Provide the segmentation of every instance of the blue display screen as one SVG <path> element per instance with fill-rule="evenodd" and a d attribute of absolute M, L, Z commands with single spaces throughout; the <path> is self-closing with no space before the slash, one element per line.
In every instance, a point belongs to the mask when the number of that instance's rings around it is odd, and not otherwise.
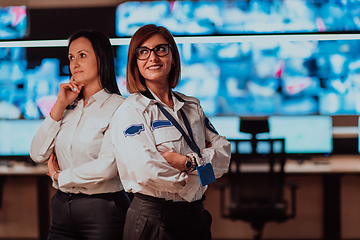
<path fill-rule="evenodd" d="M 29 155 L 30 148 L 31 142 L 42 122 L 42 120 L 0 120 L 0 156 L 25 156 Z"/>
<path fill-rule="evenodd" d="M 25 37 L 27 32 L 27 18 L 26 7 L 24 6 L 10 6 L 8 7 L 0 7 L 0 39 L 20 39 Z"/>
<path fill-rule="evenodd" d="M 289 154 L 331 154 L 333 147 L 332 132 L 333 134 L 332 119 L 330 116 L 321 116 L 317 115 L 315 116 L 271 116 L 268 118 L 269 126 L 269 133 L 262 133 L 256 134 L 256 139 L 264 139 L 273 138 L 271 139 L 281 138 L 285 138 L 285 152 Z M 251 153 L 252 149 L 250 140 L 252 137 L 250 133 L 246 133 L 240 132 L 241 119 L 239 117 L 231 116 L 218 116 L 209 118 L 211 122 L 220 135 L 224 136 L 229 139 L 234 139 L 249 140 L 249 141 L 239 142 L 238 148 L 239 152 L 247 154 Z M 268 142 L 259 142 L 256 151 L 265 154 L 269 152 L 270 147 Z M 231 147 L 233 154 L 235 149 L 235 143 L 231 141 L 232 146 Z M 275 153 L 278 150 L 274 148 Z"/>
<path fill-rule="evenodd" d="M 333 146 L 332 134 L 333 130 L 332 125 L 332 118 L 329 116 L 272 116 L 268 118 L 270 133 L 270 138 L 285 138 L 285 152 L 290 154 L 292 153 L 296 154 L 303 153 L 323 153 L 328 154 L 332 152 Z"/>
<path fill-rule="evenodd" d="M 26 48 L 12 47 L 10 48 L 0 48 L 0 143 L 0 156 L 28 156 L 32 139 L 43 120 L 50 112 L 56 100 L 59 86 L 62 82 L 69 82 L 69 76 L 60 76 L 60 66 L 59 59 L 55 58 L 44 59 L 36 66 L 29 68 L 29 62 L 26 56 Z"/>

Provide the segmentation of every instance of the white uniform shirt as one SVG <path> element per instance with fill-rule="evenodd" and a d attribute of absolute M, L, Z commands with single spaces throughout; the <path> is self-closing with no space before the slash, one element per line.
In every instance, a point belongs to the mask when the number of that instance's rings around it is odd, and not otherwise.
<path fill-rule="evenodd" d="M 231 151 L 230 144 L 225 137 L 218 135 L 205 115 L 197 99 L 176 93 L 179 99 L 173 94 L 174 110 L 163 104 L 150 90 L 142 94 L 133 94 L 125 100 L 115 113 L 110 128 L 118 168 L 125 190 L 130 192 L 139 193 L 175 201 L 194 201 L 200 199 L 208 186 L 201 187 L 197 171 L 189 173 L 182 172 L 174 168 L 160 155 L 167 151 L 172 151 L 182 155 L 191 154 L 197 157 L 198 165 L 202 165 L 196 153 L 192 151 L 177 128 L 171 124 L 155 103 L 160 103 L 179 123 L 183 129 L 187 132 L 179 110 L 182 109 L 187 117 L 193 132 L 194 140 L 200 149 L 204 162 L 212 164 L 216 178 L 221 177 L 228 169 Z M 209 149 L 205 147 L 205 139 L 213 145 Z"/>
<path fill-rule="evenodd" d="M 124 101 L 124 97 L 117 94 L 109 94 L 105 90 L 101 90 L 89 98 L 87 105 L 84 108 L 84 103 L 81 99 L 75 108 L 65 110 L 62 119 L 58 122 L 53 120 L 49 114 L 40 127 L 32 141 L 30 155 L 33 160 L 38 163 L 45 163 L 54 150 L 61 170 L 58 179 L 58 183 L 53 181 L 53 187 L 62 190 L 63 192 L 93 194 L 119 191 L 123 189 L 116 167 L 110 135 L 107 130 L 109 126 L 111 118 L 116 110 Z"/>

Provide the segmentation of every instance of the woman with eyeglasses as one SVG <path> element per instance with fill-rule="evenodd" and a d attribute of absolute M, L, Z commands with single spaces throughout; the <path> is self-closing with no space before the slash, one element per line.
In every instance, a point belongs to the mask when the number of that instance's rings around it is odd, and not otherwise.
<path fill-rule="evenodd" d="M 226 139 L 218 134 L 202 110 L 198 99 L 172 91 L 179 83 L 180 69 L 180 57 L 174 38 L 166 28 L 154 25 L 145 25 L 137 30 L 131 39 L 128 52 L 126 84 L 128 91 L 133 94 L 128 97 L 115 113 L 110 129 L 119 173 L 126 191 L 134 193 L 134 198 L 127 213 L 124 231 L 124 239 L 169 240 L 178 239 L 211 240 L 211 214 L 203 208 L 204 194 L 209 184 L 221 176 L 228 168 L 230 157 L 230 144 Z"/>
<path fill-rule="evenodd" d="M 87 30 L 74 33 L 68 40 L 68 56 L 71 75 L 70 82 L 60 84 L 57 100 L 52 110 L 41 125 L 34 138 L 31 145 L 30 155 L 35 162 L 48 164 L 48 174 L 53 182 L 53 187 L 58 190 L 53 197 L 51 203 L 52 220 L 48 236 L 49 240 L 87 239 L 92 240 L 117 240 L 122 239 L 126 212 L 130 204 L 127 194 L 123 189 L 118 173 L 113 152 L 113 148 L 108 130 L 110 121 L 114 113 L 124 100 L 117 86 L 115 74 L 114 57 L 109 39 L 103 32 Z"/>

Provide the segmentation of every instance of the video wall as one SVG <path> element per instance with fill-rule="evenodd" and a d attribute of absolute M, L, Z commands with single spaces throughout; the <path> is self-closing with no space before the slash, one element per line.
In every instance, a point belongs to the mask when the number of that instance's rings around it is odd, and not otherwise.
<path fill-rule="evenodd" d="M 181 56 L 182 74 L 180 84 L 176 90 L 199 98 L 207 116 L 229 115 L 242 116 L 304 115 L 314 114 L 329 115 L 355 115 L 360 113 L 359 91 L 360 67 L 360 1 L 302 0 L 285 1 L 281 0 L 264 1 L 258 0 L 239 0 L 237 1 L 176 1 L 126 2 L 117 6 L 117 36 L 122 37 L 131 36 L 141 25 L 152 23 L 167 27 L 176 38 Z M 127 95 L 124 82 L 127 51 L 127 46 L 118 46 L 118 71 L 121 90 Z M 320 33 L 336 33 L 327 38 L 322 38 Z M 191 40 L 192 35 L 198 36 L 195 42 Z M 239 36 L 238 40 L 234 40 L 233 35 Z M 213 37 L 210 40 L 199 36 Z M 354 33 L 346 37 L 342 34 Z"/>
<path fill-rule="evenodd" d="M 130 36 L 141 26 L 145 24 L 151 23 L 164 26 L 170 30 L 174 35 L 220 35 L 237 34 L 292 33 L 360 31 L 360 2 L 356 0 L 337 1 L 333 0 L 263 0 L 201 1 L 149 1 L 139 2 L 129 1 L 119 5 L 116 12 L 117 22 L 116 32 L 119 37 Z"/>

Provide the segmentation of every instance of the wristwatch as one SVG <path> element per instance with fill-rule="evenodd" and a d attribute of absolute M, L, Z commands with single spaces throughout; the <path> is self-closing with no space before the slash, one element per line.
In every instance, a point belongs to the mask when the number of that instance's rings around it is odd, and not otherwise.
<path fill-rule="evenodd" d="M 191 170 L 193 164 L 191 158 L 190 157 L 186 155 L 185 170 L 187 173 L 190 169 Z"/>

